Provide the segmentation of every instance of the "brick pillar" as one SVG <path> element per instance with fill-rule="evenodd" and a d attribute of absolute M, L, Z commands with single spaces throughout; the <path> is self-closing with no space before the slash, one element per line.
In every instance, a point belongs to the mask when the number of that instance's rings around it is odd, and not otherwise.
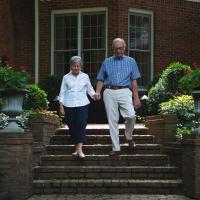
<path fill-rule="evenodd" d="M 33 140 L 31 134 L 27 133 L 0 133 L 0 168 L 1 172 L 0 179 L 0 199 L 7 199 L 20 200 L 25 199 L 32 194 L 32 156 L 32 146 Z"/>
<path fill-rule="evenodd" d="M 183 148 L 182 168 L 183 192 L 186 196 L 187 196 L 198 199 L 200 199 L 200 134 L 192 134 L 190 135 L 185 135 L 182 142 Z"/>

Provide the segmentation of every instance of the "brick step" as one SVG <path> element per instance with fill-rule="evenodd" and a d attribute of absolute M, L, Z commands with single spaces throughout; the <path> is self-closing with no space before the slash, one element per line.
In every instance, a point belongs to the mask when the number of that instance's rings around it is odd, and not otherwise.
<path fill-rule="evenodd" d="M 110 135 L 86 135 L 85 142 L 86 145 L 93 144 L 111 144 L 111 140 Z M 51 139 L 50 144 L 58 145 L 59 144 L 63 145 L 64 144 L 72 144 L 71 139 L 69 135 L 53 135 Z M 144 144 L 146 143 L 150 144 L 154 143 L 154 137 L 151 135 L 133 135 L 133 139 L 134 139 L 136 143 L 140 144 Z M 127 143 L 125 138 L 126 137 L 121 135 L 122 136 L 119 136 L 121 144 L 122 143 Z"/>
<path fill-rule="evenodd" d="M 89 135 L 107 135 L 111 134 L 109 133 L 109 129 L 108 125 L 102 125 L 98 126 L 92 125 L 88 125 L 86 128 L 86 134 Z M 137 123 L 134 130 L 134 134 L 138 135 L 142 135 L 149 134 L 149 129 L 143 125 L 139 125 Z M 56 130 L 55 135 L 68 135 L 69 133 L 69 132 L 68 128 L 60 128 Z M 120 135 L 124 135 L 125 131 L 125 126 L 123 125 L 119 125 L 119 133 Z"/>
<path fill-rule="evenodd" d="M 62 194 L 85 194 L 83 193 L 92 194 L 90 193 L 97 194 L 107 193 L 110 194 L 126 194 L 124 193 L 133 194 L 181 194 L 181 187 L 182 183 L 181 180 L 158 180 L 124 179 L 70 179 L 65 179 L 61 180 L 33 180 L 33 189 L 35 194 L 57 194 L 55 193 Z"/>
<path fill-rule="evenodd" d="M 175 179 L 179 178 L 178 170 L 176 167 L 162 166 L 156 166 L 152 167 L 152 166 L 147 167 L 143 166 L 44 166 L 40 167 L 36 167 L 33 169 L 34 175 L 34 179 L 40 179 L 44 180 L 53 179 L 68 179 L 72 178 L 73 179 L 77 178 L 79 179 L 83 178 L 90 179 L 100 179 L 107 178 L 114 179 L 118 178 L 122 179 L 126 178 L 139 179 Z"/>
<path fill-rule="evenodd" d="M 157 154 L 161 152 L 162 145 L 158 144 L 137 144 L 136 149 L 133 150 L 129 148 L 127 144 L 122 144 L 121 147 L 122 154 L 138 153 L 139 154 Z M 72 154 L 73 151 L 74 153 L 74 145 L 49 145 L 47 146 L 46 147 L 46 153 L 49 155 L 63 155 Z M 84 145 L 83 148 L 85 154 L 93 154 L 97 155 L 102 154 L 109 154 L 109 153 L 112 149 L 112 145 L 110 144 L 106 144 L 108 145 Z"/>
<path fill-rule="evenodd" d="M 46 166 L 68 166 L 66 165 L 75 166 L 106 166 L 136 166 L 164 166 L 168 165 L 168 156 L 163 154 L 135 154 L 131 155 L 120 155 L 120 158 L 116 158 L 110 157 L 107 155 L 88 155 L 83 159 L 79 159 L 74 157 L 70 155 L 45 155 L 41 156 L 41 165 Z"/>

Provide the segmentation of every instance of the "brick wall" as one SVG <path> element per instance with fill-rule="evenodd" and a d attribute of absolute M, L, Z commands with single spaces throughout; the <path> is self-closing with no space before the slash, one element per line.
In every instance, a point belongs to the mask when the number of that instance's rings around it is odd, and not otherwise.
<path fill-rule="evenodd" d="M 12 13 L 11 15 L 10 5 L 8 1 L 6 0 L 1 0 L 0 3 L 0 56 L 7 55 L 13 62 L 14 56 L 14 47 L 13 30 L 11 17 Z"/>
<path fill-rule="evenodd" d="M 51 2 L 41 3 L 40 13 L 41 17 L 40 26 L 41 30 L 40 34 L 41 50 L 41 56 L 40 60 L 42 68 L 40 72 L 43 75 L 50 73 L 50 54 L 51 56 L 50 48 L 50 26 L 50 13 L 52 9 L 56 10 L 63 9 L 91 8 L 94 7 L 108 7 L 108 52 L 110 56 L 112 52 L 111 44 L 114 37 L 124 37 L 127 42 L 128 36 L 128 8 L 134 8 L 152 11 L 154 15 L 154 63 L 155 73 L 158 73 L 172 62 L 179 61 L 190 65 L 194 61 L 200 62 L 200 54 L 198 50 L 198 45 L 200 42 L 200 37 L 198 33 L 200 32 L 200 26 L 197 25 L 200 18 L 199 12 L 200 8 L 200 4 L 191 2 L 177 0 L 163 1 L 158 0 L 150 1 L 133 0 L 125 1 L 96 1 L 92 0 L 88 1 L 67 1 L 55 0 Z"/>
<path fill-rule="evenodd" d="M 33 140 L 31 135 L 27 133 L 0 133 L 0 166 L 3 171 L 3 175 L 0 179 L 0 199 L 7 199 L 20 200 L 25 199 L 32 194 L 32 172 L 31 174 L 32 168 L 32 146 Z"/>
<path fill-rule="evenodd" d="M 32 0 L 20 0 L 20 4 L 18 0 L 14 0 L 10 1 L 7 2 L 10 2 L 10 8 L 12 12 L 12 17 L 11 15 L 12 21 L 13 34 L 12 37 L 14 38 L 15 44 L 15 64 L 18 65 L 24 65 L 28 67 L 28 71 L 32 73 L 34 76 L 34 1 Z"/>
<path fill-rule="evenodd" d="M 179 61 L 190 65 L 194 61 L 200 63 L 200 54 L 199 49 L 200 37 L 199 33 L 200 29 L 199 23 L 200 19 L 200 4 L 198 3 L 181 0 L 154 0 L 150 1 L 146 0 L 126 0 L 128 1 L 104 0 L 99 1 L 93 0 L 53 0 L 49 2 L 40 3 L 40 72 L 41 78 L 50 73 L 51 59 L 51 10 L 87 8 L 100 7 L 108 7 L 108 55 L 112 54 L 111 44 L 114 37 L 124 37 L 127 42 L 128 36 L 128 8 L 134 8 L 152 11 L 154 15 L 154 73 L 158 74 L 162 69 L 169 65 L 170 62 Z M 15 0 L 10 1 L 2 0 L 0 4 L 0 9 L 2 9 L 0 13 L 0 26 L 4 26 L 5 33 L 1 33 L 1 46 L 10 46 L 15 45 L 15 60 L 16 64 L 23 64 L 28 66 L 31 72 L 34 72 L 34 1 L 30 0 L 23 0 L 19 1 Z M 2 16 L 6 16 L 8 20 L 2 23 Z M 9 7 L 12 11 L 10 17 L 9 13 Z M 9 2 L 11 2 L 10 8 L 9 6 Z M 9 35 L 15 36 L 11 38 Z M 5 28 L 8 27 L 9 31 Z M 13 40 L 13 42 L 8 43 Z"/>

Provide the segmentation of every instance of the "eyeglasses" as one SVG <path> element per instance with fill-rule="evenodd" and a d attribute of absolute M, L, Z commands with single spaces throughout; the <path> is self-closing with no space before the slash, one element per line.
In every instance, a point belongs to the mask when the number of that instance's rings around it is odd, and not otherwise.
<path fill-rule="evenodd" d="M 114 50 L 118 51 L 118 50 L 122 51 L 120 50 L 124 50 L 124 47 L 117 47 L 119 48 L 114 48 Z"/>

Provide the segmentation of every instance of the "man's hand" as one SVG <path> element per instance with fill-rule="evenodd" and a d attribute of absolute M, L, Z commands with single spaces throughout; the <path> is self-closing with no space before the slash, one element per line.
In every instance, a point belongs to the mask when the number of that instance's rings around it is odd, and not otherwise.
<path fill-rule="evenodd" d="M 140 108 L 142 104 L 141 103 L 140 99 L 139 98 L 135 98 L 134 97 L 133 102 L 134 107 L 136 110 Z"/>
<path fill-rule="evenodd" d="M 101 94 L 98 92 L 95 93 L 95 98 L 96 100 L 100 100 L 101 98 Z"/>

